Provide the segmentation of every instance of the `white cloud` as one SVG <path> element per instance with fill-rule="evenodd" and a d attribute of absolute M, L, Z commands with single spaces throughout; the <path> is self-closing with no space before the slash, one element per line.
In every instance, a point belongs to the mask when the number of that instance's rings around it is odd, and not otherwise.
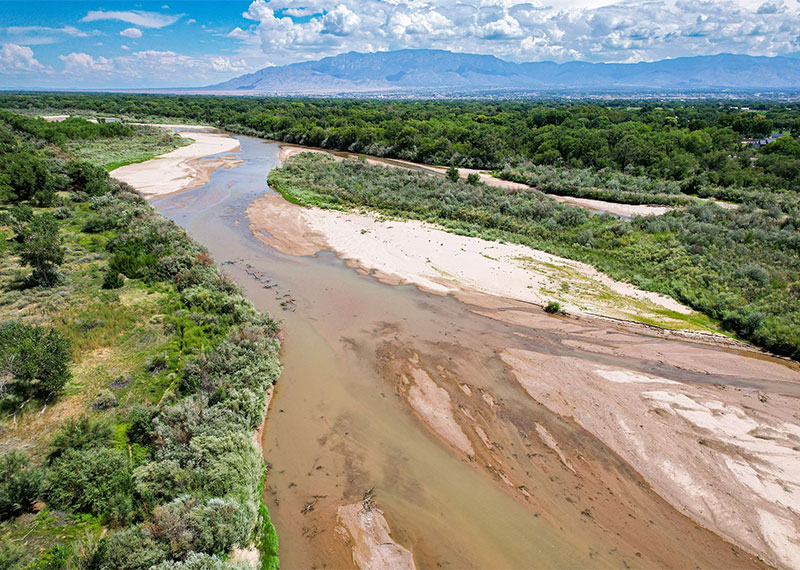
<path fill-rule="evenodd" d="M 326 13 L 322 19 L 322 33 L 328 33 L 339 36 L 346 36 L 351 34 L 357 30 L 361 23 L 361 17 L 343 4 L 338 4 L 334 9 Z"/>
<path fill-rule="evenodd" d="M 84 38 L 89 36 L 90 34 L 73 26 L 65 26 L 59 27 L 35 26 L 12 26 L 4 28 L 0 28 L 0 35 L 5 35 L 13 43 L 19 45 L 42 45 L 53 44 L 68 38 Z"/>
<path fill-rule="evenodd" d="M 139 28 L 131 27 L 120 31 L 120 35 L 124 37 L 131 38 L 142 38 L 142 32 Z"/>
<path fill-rule="evenodd" d="M 246 63 L 244 60 L 232 61 L 226 57 L 219 56 L 211 59 L 211 65 L 214 70 L 220 72 L 243 72 L 246 68 Z"/>
<path fill-rule="evenodd" d="M 406 48 L 438 48 L 464 52 L 487 53 L 515 61 L 553 60 L 624 61 L 655 60 L 686 55 L 709 54 L 724 52 L 770 55 L 800 51 L 800 1 L 774 0 L 518 0 L 339 0 L 334 4 L 317 0 L 253 0 L 243 16 L 257 24 L 247 29 L 235 28 L 228 36 L 242 43 L 241 53 L 251 57 L 267 55 L 279 64 L 336 54 L 345 51 L 369 51 Z"/>
<path fill-rule="evenodd" d="M 105 20 L 115 20 L 146 28 L 161 28 L 166 27 L 176 22 L 182 16 L 164 14 L 156 12 L 150 12 L 138 10 L 124 11 L 115 11 L 96 10 L 88 12 L 86 16 L 81 20 L 84 22 L 91 22 Z"/>
<path fill-rule="evenodd" d="M 9 73 L 46 72 L 51 69 L 42 65 L 34 56 L 32 49 L 26 46 L 9 43 L 0 44 L 0 72 Z"/>
<path fill-rule="evenodd" d="M 72 74 L 82 75 L 93 72 L 111 72 L 114 68 L 112 60 L 102 57 L 95 58 L 87 53 L 72 53 L 58 57 L 64 62 L 65 68 L 65 73 Z"/>

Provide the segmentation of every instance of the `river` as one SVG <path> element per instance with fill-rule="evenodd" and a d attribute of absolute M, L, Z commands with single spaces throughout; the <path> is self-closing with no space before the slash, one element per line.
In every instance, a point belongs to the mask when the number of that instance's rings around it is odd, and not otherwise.
<path fill-rule="evenodd" d="M 716 377 L 687 365 L 673 365 L 664 358 L 643 361 L 636 353 L 585 349 L 587 337 L 607 347 L 614 336 L 647 341 L 646 352 L 679 349 L 690 356 L 744 358 L 729 349 L 700 346 L 544 315 L 539 308 L 508 302 L 468 304 L 448 296 L 431 295 L 412 286 L 389 286 L 348 266 L 329 251 L 310 257 L 292 257 L 274 251 L 254 235 L 244 210 L 268 190 L 266 176 L 278 164 L 279 144 L 239 135 L 241 167 L 216 171 L 205 187 L 151 201 L 154 206 L 205 245 L 256 306 L 282 321 L 284 370 L 271 403 L 262 443 L 269 469 L 266 500 L 279 536 L 282 568 L 353 567 L 352 539 L 336 525 L 339 506 L 358 503 L 371 489 L 397 543 L 412 552 L 417 567 L 466 568 L 716 566 L 758 566 L 759 562 L 675 510 L 619 455 L 582 427 L 531 398 L 501 356 L 508 347 L 549 358 L 565 358 L 601 366 L 616 366 L 707 386 L 720 382 L 762 389 L 771 382 L 757 373 L 729 373 Z M 418 372 L 433 380 L 427 391 L 419 389 Z M 458 445 L 466 433 L 470 453 Z M 445 401 L 446 412 L 430 408 Z"/>

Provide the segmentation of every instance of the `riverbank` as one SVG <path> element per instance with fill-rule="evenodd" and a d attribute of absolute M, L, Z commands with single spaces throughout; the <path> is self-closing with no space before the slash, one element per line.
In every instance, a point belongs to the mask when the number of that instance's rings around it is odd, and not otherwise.
<path fill-rule="evenodd" d="M 389 220 L 369 213 L 363 214 L 297 206 L 276 195 L 266 195 L 251 204 L 247 211 L 253 232 L 267 244 L 291 255 L 311 255 L 327 248 L 362 271 L 390 284 L 412 283 L 432 292 L 467 296 L 471 290 L 544 306 L 552 301 L 559 302 L 563 310 L 571 314 L 601 316 L 650 324 L 670 329 L 690 330 L 711 334 L 716 332 L 702 316 L 669 297 L 645 291 L 606 276 L 587 264 L 563 258 L 521 245 L 495 242 L 448 232 L 432 224 L 411 220 Z"/>
<path fill-rule="evenodd" d="M 239 150 L 239 142 L 228 134 L 206 129 L 198 130 L 188 125 L 158 125 L 153 126 L 164 128 L 180 128 L 176 134 L 194 140 L 191 144 L 142 163 L 127 165 L 109 172 L 111 176 L 130 185 L 147 198 L 162 197 L 169 194 L 187 191 L 205 185 L 210 179 L 213 172 L 220 168 L 230 169 L 238 166 L 242 163 L 233 153 Z"/>

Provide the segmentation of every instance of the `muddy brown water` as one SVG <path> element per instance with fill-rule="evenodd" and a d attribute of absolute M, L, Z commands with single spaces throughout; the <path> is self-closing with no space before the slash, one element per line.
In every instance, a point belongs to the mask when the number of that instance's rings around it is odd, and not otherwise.
<path fill-rule="evenodd" d="M 529 397 L 501 362 L 498 351 L 507 346 L 616 364 L 687 381 L 757 383 L 757 379 L 730 377 L 722 379 L 662 364 L 575 349 L 562 342 L 571 335 L 550 327 L 521 326 L 479 314 L 471 306 L 452 298 L 429 294 L 410 286 L 385 285 L 325 252 L 309 257 L 288 257 L 263 244 L 250 230 L 245 208 L 268 190 L 266 176 L 278 164 L 279 144 L 240 136 L 242 166 L 216 172 L 206 187 L 152 201 L 153 205 L 203 243 L 258 308 L 281 320 L 285 337 L 282 353 L 284 369 L 271 404 L 262 443 L 270 467 L 266 500 L 279 537 L 282 568 L 352 567 L 349 538 L 335 527 L 337 506 L 357 502 L 372 488 L 390 526 L 394 540 L 412 551 L 418 568 L 531 568 L 757 566 L 755 560 L 673 510 L 630 468 L 598 440 L 566 419 L 555 416 Z M 462 413 L 457 419 L 478 450 L 473 458 L 461 455 L 422 422 L 408 405 L 402 378 L 411 365 L 428 371 Z M 578 467 L 572 472 L 535 435 L 537 423 L 550 431 Z M 540 309 L 516 305 L 515 311 L 530 311 L 532 324 L 547 318 Z M 484 447 L 472 427 L 480 425 L 492 444 Z"/>

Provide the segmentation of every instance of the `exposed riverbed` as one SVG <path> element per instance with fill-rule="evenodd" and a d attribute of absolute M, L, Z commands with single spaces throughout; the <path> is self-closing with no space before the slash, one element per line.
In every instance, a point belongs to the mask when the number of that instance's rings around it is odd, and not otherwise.
<path fill-rule="evenodd" d="M 267 191 L 266 173 L 278 164 L 279 144 L 237 136 L 236 168 L 216 170 L 206 185 L 151 202 L 201 241 L 257 306 L 283 320 L 285 369 L 271 403 L 262 443 L 270 468 L 267 502 L 279 536 L 282 568 L 396 565 L 426 567 L 759 567 L 760 562 L 731 542 L 786 568 L 797 560 L 794 495 L 800 430 L 796 412 L 800 373 L 795 366 L 776 359 L 678 339 L 656 337 L 604 321 L 547 316 L 536 306 L 479 294 L 459 300 L 404 285 L 387 285 L 346 265 L 330 251 L 310 256 L 285 256 L 253 235 L 245 209 Z"/>

